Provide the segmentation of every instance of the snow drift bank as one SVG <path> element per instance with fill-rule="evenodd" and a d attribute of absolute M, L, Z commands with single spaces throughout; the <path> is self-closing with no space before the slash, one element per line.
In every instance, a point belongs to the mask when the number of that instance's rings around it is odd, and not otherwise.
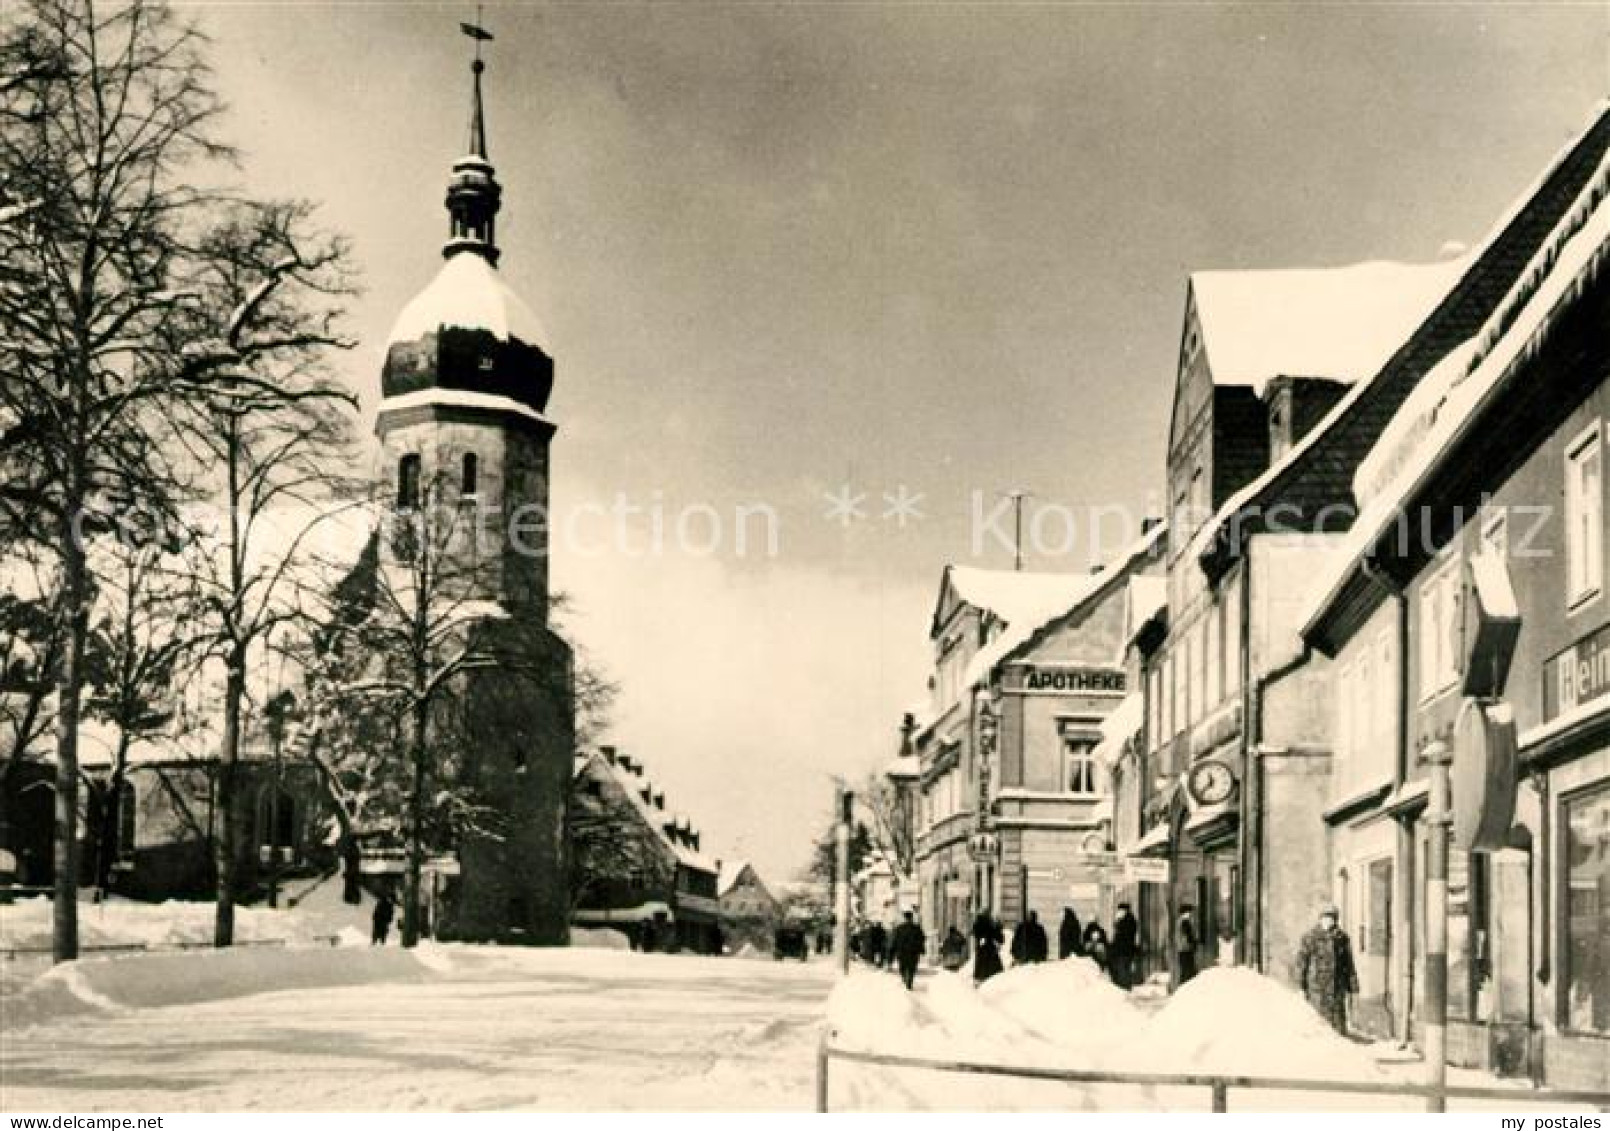
<path fill-rule="evenodd" d="M 141 946 L 153 949 L 210 945 L 214 932 L 215 904 L 210 901 L 172 901 L 150 904 L 112 896 L 101 903 L 79 903 L 79 939 L 83 947 L 118 947 Z M 341 881 L 337 879 L 320 884 L 293 908 L 275 909 L 258 906 L 236 906 L 236 939 L 242 942 L 311 943 L 337 937 L 345 943 L 367 943 L 373 900 L 366 893 L 358 906 L 340 901 Z M 52 899 L 36 897 L 0 906 L 0 949 L 49 952 L 52 936 Z"/>
<path fill-rule="evenodd" d="M 1198 976 L 1150 1015 L 1086 959 L 1071 960 L 1013 969 L 975 989 L 967 979 L 939 973 L 909 994 L 890 976 L 864 972 L 840 983 L 828 1002 L 828 1018 L 836 1046 L 903 1056 L 993 1064 L 1141 1073 L 1211 1073 L 1311 1079 L 1384 1080 L 1386 1076 L 1365 1050 L 1333 1032 L 1297 993 L 1269 978 L 1241 968 L 1212 969 Z M 836 1101 L 860 1108 L 948 1110 L 969 1109 L 1004 1110 L 1049 1108 L 1124 1110 L 1201 1107 L 1206 1095 L 1199 1089 L 1057 1084 L 846 1064 L 834 1067 Z"/>
<path fill-rule="evenodd" d="M 342 949 L 329 946 L 292 949 L 229 949 L 88 959 L 56 966 L 19 992 L 0 1000 L 0 1020 L 8 1037 L 25 1028 L 81 1014 L 212 1001 L 283 990 L 427 980 L 448 967 L 446 956 L 430 948 L 406 951 L 395 948 Z"/>

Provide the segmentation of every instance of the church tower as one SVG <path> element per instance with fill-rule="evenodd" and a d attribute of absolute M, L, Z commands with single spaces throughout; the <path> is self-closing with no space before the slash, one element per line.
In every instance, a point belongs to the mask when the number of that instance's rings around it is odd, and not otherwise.
<path fill-rule="evenodd" d="M 433 759 L 433 771 L 469 787 L 477 814 L 456 827 L 459 870 L 437 904 L 436 936 L 466 940 L 555 944 L 569 939 L 564 813 L 574 749 L 570 651 L 548 626 L 548 502 L 550 445 L 556 428 L 545 414 L 555 371 L 548 338 L 537 318 L 500 277 L 496 225 L 503 194 L 488 153 L 480 48 L 486 32 L 464 26 L 477 41 L 467 153 L 452 164 L 447 190 L 448 236 L 439 273 L 399 314 L 388 340 L 375 428 L 381 447 L 382 484 L 400 518 L 382 544 L 391 568 L 407 572 L 424 539 L 434 539 L 440 561 L 438 602 L 455 624 L 455 644 L 485 658 L 482 668 L 458 677 L 432 722 L 433 733 L 448 747 Z"/>

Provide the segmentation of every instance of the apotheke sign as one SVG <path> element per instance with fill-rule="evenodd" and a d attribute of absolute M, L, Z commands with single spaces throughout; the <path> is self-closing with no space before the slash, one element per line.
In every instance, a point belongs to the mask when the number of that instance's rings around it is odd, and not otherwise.
<path fill-rule="evenodd" d="M 1045 668 L 1037 667 L 1030 669 L 1025 679 L 1024 688 L 1031 691 L 1039 691 L 1092 694 L 1124 694 L 1126 690 L 1126 674 L 1120 670 L 1081 668 Z"/>

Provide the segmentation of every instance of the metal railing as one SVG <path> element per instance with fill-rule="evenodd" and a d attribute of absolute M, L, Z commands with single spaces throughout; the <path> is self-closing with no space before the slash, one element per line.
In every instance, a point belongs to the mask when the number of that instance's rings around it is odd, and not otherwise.
<path fill-rule="evenodd" d="M 1602 1111 L 1610 1111 L 1610 1092 L 1582 1090 L 1486 1087 L 1449 1084 L 1441 1087 L 1403 1082 L 1373 1082 L 1273 1077 L 1232 1074 L 1125 1072 L 1053 1068 L 943 1060 L 865 1052 L 833 1046 L 830 1033 L 825 1033 L 818 1045 L 816 1064 L 816 1112 L 829 1112 L 830 1063 L 834 1060 L 890 1067 L 1068 1083 L 1204 1088 L 1210 1092 L 1211 1113 L 1227 1113 L 1230 1089 L 1412 1097 L 1427 1100 L 1430 1110 L 1442 1110 L 1448 1099 L 1498 1100 L 1518 1105 L 1565 1103 L 1592 1105 Z"/>
<path fill-rule="evenodd" d="M 160 944 L 132 943 L 86 944 L 78 948 L 80 957 L 114 954 L 149 953 L 156 954 L 216 948 L 212 940 L 200 941 L 179 941 Z M 332 934 L 322 934 L 294 940 L 282 938 L 236 940 L 231 948 L 270 947 L 284 948 L 294 943 L 300 945 L 326 945 L 333 947 L 339 945 L 339 936 Z M 54 953 L 49 945 L 39 946 L 0 946 L 0 961 L 11 961 L 23 957 L 48 956 Z"/>

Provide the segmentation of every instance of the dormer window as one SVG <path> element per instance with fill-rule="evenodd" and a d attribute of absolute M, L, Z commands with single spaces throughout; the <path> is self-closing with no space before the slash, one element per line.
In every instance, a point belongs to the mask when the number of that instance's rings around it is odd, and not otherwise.
<path fill-rule="evenodd" d="M 468 499 L 478 494 L 478 456 L 474 453 L 465 453 L 462 460 L 461 487 L 461 494 Z"/>
<path fill-rule="evenodd" d="M 401 510 L 409 510 L 419 507 L 421 461 L 418 453 L 408 453 L 400 459 L 398 467 L 397 490 L 397 507 Z"/>

